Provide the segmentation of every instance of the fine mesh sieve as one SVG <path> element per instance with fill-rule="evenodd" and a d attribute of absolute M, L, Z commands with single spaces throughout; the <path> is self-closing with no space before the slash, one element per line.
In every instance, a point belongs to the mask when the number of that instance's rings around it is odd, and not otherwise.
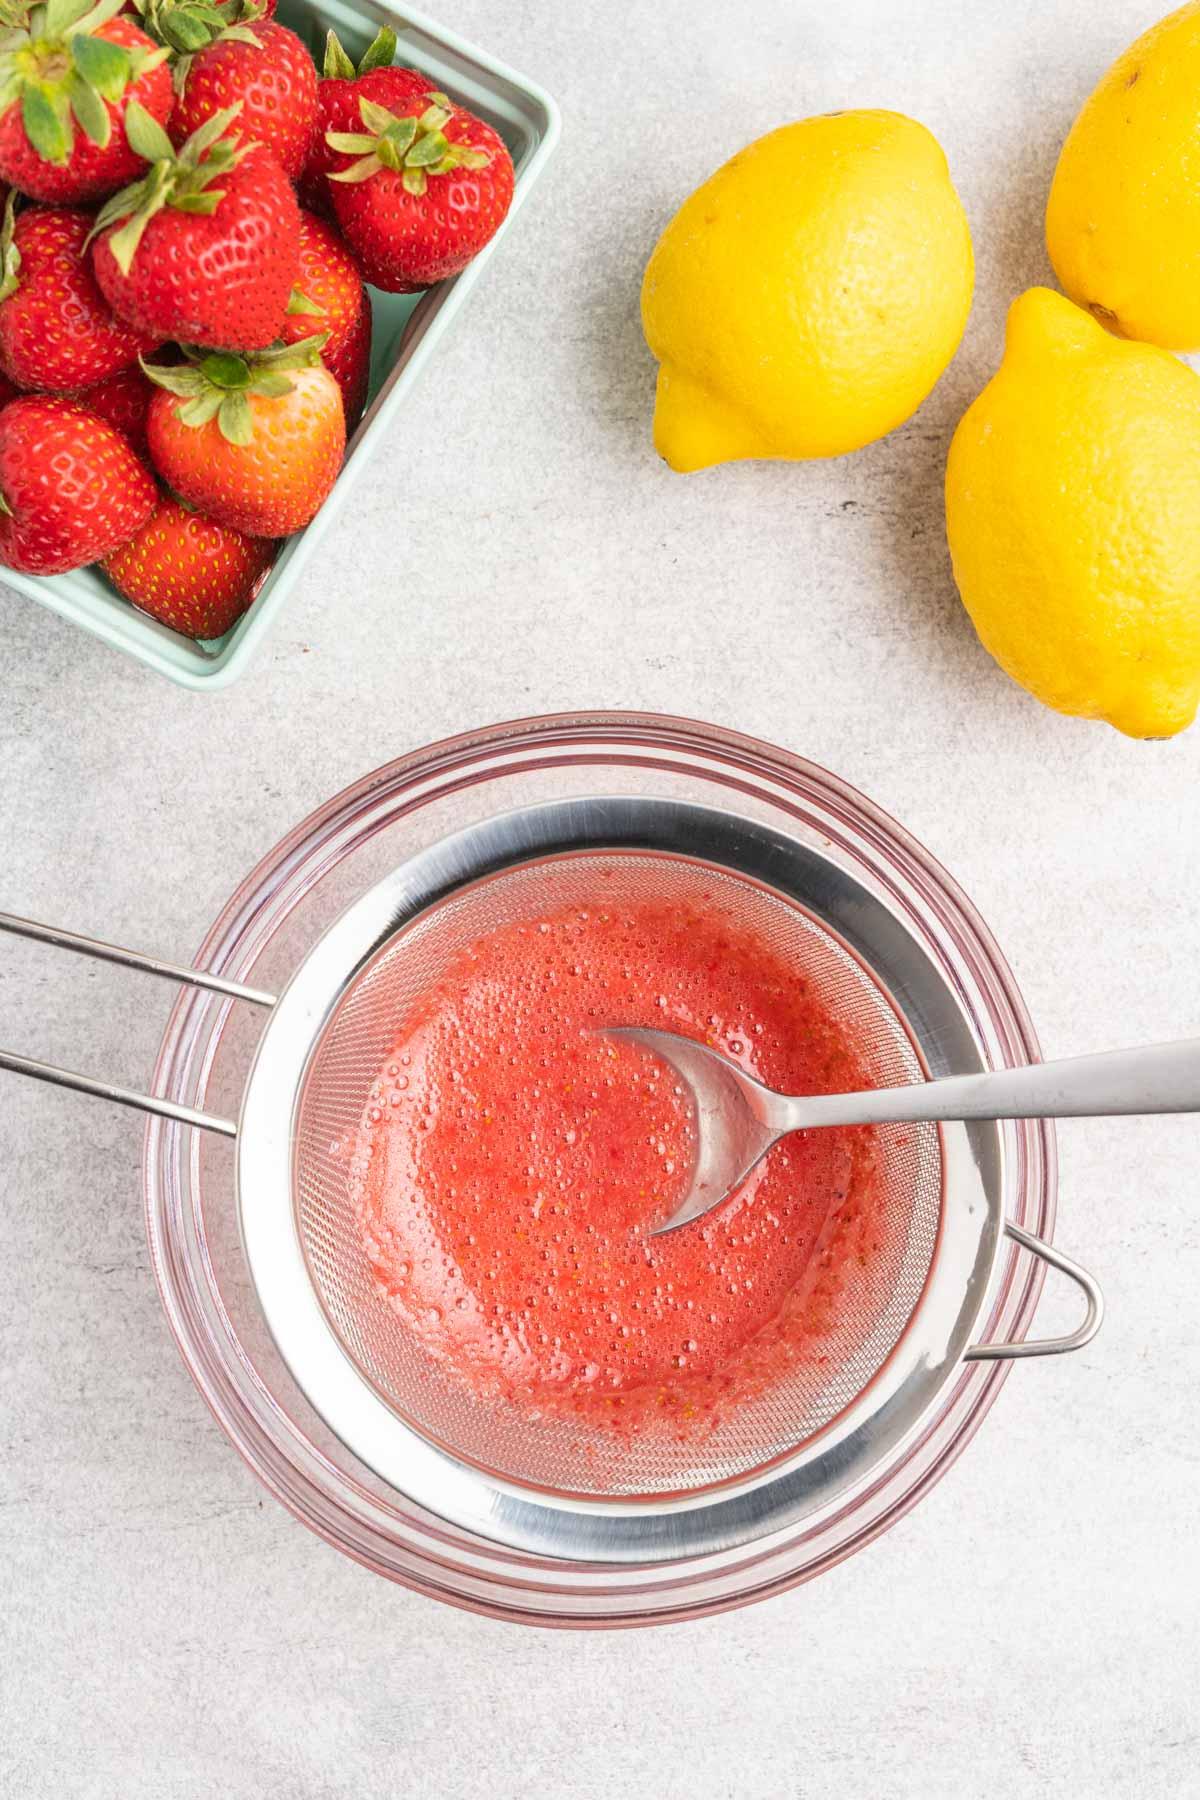
<path fill-rule="evenodd" d="M 846 1270 L 835 1324 L 768 1384 L 704 1435 L 689 1435 L 672 1419 L 628 1437 L 578 1418 L 532 1413 L 509 1402 L 484 1398 L 429 1356 L 389 1301 L 371 1267 L 358 1221 L 360 1163 L 349 1154 L 400 1026 L 461 950 L 502 925 L 537 922 L 568 908 L 622 908 L 649 900 L 722 915 L 734 930 L 751 935 L 813 987 L 863 1052 L 870 1086 L 894 1086 L 921 1080 L 924 1074 L 902 1022 L 864 966 L 810 915 L 760 884 L 701 861 L 652 851 L 596 851 L 544 857 L 470 884 L 395 933 L 353 980 L 326 1023 L 309 1066 L 297 1112 L 294 1167 L 297 1229 L 321 1305 L 346 1350 L 386 1402 L 427 1437 L 473 1464 L 538 1488 L 608 1497 L 684 1492 L 724 1482 L 776 1462 L 822 1429 L 862 1392 L 895 1346 L 923 1291 L 936 1241 L 941 1201 L 941 1160 L 936 1127 L 886 1126 L 875 1132 L 872 1207 L 879 1228 L 873 1258 Z"/>
<path fill-rule="evenodd" d="M 352 1161 L 331 1147 L 355 1141 L 378 1072 L 409 1009 L 458 948 L 494 925 L 591 899 L 599 882 L 609 894 L 719 906 L 806 973 L 866 1048 L 871 1080 L 886 1086 L 982 1067 L 967 1012 L 902 915 L 817 844 L 730 812 L 682 801 L 624 795 L 551 801 L 483 819 L 415 853 L 361 896 L 318 938 L 279 995 L 2 914 L 0 928 L 161 975 L 268 1011 L 236 1121 L 0 1051 L 3 1066 L 237 1139 L 237 1196 L 243 1247 L 265 1321 L 299 1388 L 341 1441 L 408 1506 L 518 1553 L 561 1562 L 650 1566 L 701 1555 L 721 1556 L 812 1519 L 833 1517 L 923 1425 L 966 1360 L 1052 1353 L 1088 1342 L 1099 1320 L 1099 1294 L 1083 1270 L 1001 1214 L 1003 1135 L 987 1122 L 876 1128 L 881 1231 L 870 1269 L 850 1268 L 828 1333 L 703 1438 L 651 1430 L 635 1440 L 477 1397 L 421 1352 L 375 1288 L 356 1218 Z M 1088 1319 L 1069 1338 L 973 1345 L 1003 1233 L 1074 1278 L 1088 1298 Z"/>

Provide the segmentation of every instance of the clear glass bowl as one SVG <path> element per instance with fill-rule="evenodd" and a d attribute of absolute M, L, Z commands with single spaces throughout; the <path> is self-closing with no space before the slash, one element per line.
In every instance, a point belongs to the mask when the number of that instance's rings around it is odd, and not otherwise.
<path fill-rule="evenodd" d="M 515 1552 L 441 1522 L 383 1483 L 330 1432 L 294 1384 L 262 1322 L 238 1236 L 234 1153 L 229 1142 L 154 1119 L 146 1130 L 145 1179 L 149 1244 L 163 1301 L 186 1364 L 224 1430 L 265 1485 L 306 1525 L 365 1566 L 426 1594 L 496 1617 L 546 1626 L 613 1626 L 675 1621 L 740 1605 L 805 1581 L 865 1545 L 907 1511 L 942 1474 L 974 1434 L 1007 1375 L 1006 1362 L 965 1364 L 922 1427 L 838 1510 L 740 1549 L 657 1566 L 567 1563 Z M 394 762 L 347 789 L 296 828 L 249 874 L 218 918 L 199 953 L 197 965 L 277 992 L 328 924 L 381 876 L 420 849 L 485 816 L 569 794 L 664 795 L 737 811 L 803 839 L 848 868 L 901 915 L 956 992 L 986 1067 L 1017 1066 L 1040 1056 L 1033 1028 L 1010 971 L 977 912 L 942 868 L 898 825 L 857 792 L 815 765 L 754 739 L 683 719 L 599 712 L 515 722 L 447 740 Z M 167 1025 L 156 1073 L 156 1091 L 189 1105 L 235 1117 L 262 1019 L 251 1010 L 194 991 L 180 998 Z M 1029 1122 L 1005 1126 L 1004 1215 L 1040 1237 L 1052 1235 L 1057 1175 L 1051 1128 Z M 1041 1287 L 1042 1265 L 1005 1249 L 978 1333 L 993 1342 L 1018 1342 L 1028 1331 Z"/>

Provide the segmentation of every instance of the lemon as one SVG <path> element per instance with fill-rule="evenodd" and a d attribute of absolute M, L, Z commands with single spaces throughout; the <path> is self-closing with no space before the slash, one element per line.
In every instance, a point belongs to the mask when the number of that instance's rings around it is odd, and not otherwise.
<path fill-rule="evenodd" d="M 931 390 L 959 345 L 972 301 L 973 261 L 968 225 L 938 142 L 920 123 L 888 111 L 854 111 L 816 117 L 782 127 L 742 149 L 682 204 L 652 253 L 642 285 L 642 316 L 648 344 L 660 363 L 655 418 L 655 445 L 672 468 L 684 472 L 739 458 L 814 458 L 840 455 L 878 439 L 911 415 Z"/>
<path fill-rule="evenodd" d="M 1200 349 L 1200 11 L 1200 0 L 1194 0 L 1147 32 L 1115 62 L 1083 107 L 1064 144 L 1052 184 L 1046 219 L 1047 248 L 1058 279 L 1069 295 L 1117 333 L 1177 350 Z"/>
<path fill-rule="evenodd" d="M 1010 308 L 1002 366 L 962 418 L 950 447 L 946 483 L 947 526 L 955 578 L 982 642 L 1010 676 L 1045 703 L 1065 713 L 1101 718 L 1133 737 L 1169 737 L 1192 722 L 1200 695 L 1200 377 L 1164 350 L 1113 338 L 1090 315 L 1056 292 L 1035 287 Z"/>

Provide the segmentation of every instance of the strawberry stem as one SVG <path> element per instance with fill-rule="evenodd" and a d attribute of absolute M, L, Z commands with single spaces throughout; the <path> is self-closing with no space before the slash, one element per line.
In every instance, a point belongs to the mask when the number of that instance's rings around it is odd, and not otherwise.
<path fill-rule="evenodd" d="M 444 128 L 452 119 L 453 107 L 445 95 L 433 92 L 427 97 L 430 103 L 419 116 L 394 114 L 363 96 L 358 100 L 363 132 L 326 132 L 326 143 L 333 151 L 356 158 L 344 169 L 330 174 L 330 180 L 354 184 L 370 179 L 382 169 L 401 174 L 405 190 L 417 196 L 425 193 L 429 177 L 443 176 L 458 168 L 485 168 L 492 160 L 490 153 L 448 141 Z"/>

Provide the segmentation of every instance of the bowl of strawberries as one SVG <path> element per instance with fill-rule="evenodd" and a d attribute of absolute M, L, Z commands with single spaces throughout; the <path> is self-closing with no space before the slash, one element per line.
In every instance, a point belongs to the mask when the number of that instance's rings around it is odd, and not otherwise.
<path fill-rule="evenodd" d="M 557 109 L 540 89 L 416 14 L 377 5 L 367 14 L 326 0 L 162 0 L 17 0 L 0 44 L 0 580 L 189 687 L 218 687 L 240 675 L 316 543 L 466 296 L 558 138 Z"/>

